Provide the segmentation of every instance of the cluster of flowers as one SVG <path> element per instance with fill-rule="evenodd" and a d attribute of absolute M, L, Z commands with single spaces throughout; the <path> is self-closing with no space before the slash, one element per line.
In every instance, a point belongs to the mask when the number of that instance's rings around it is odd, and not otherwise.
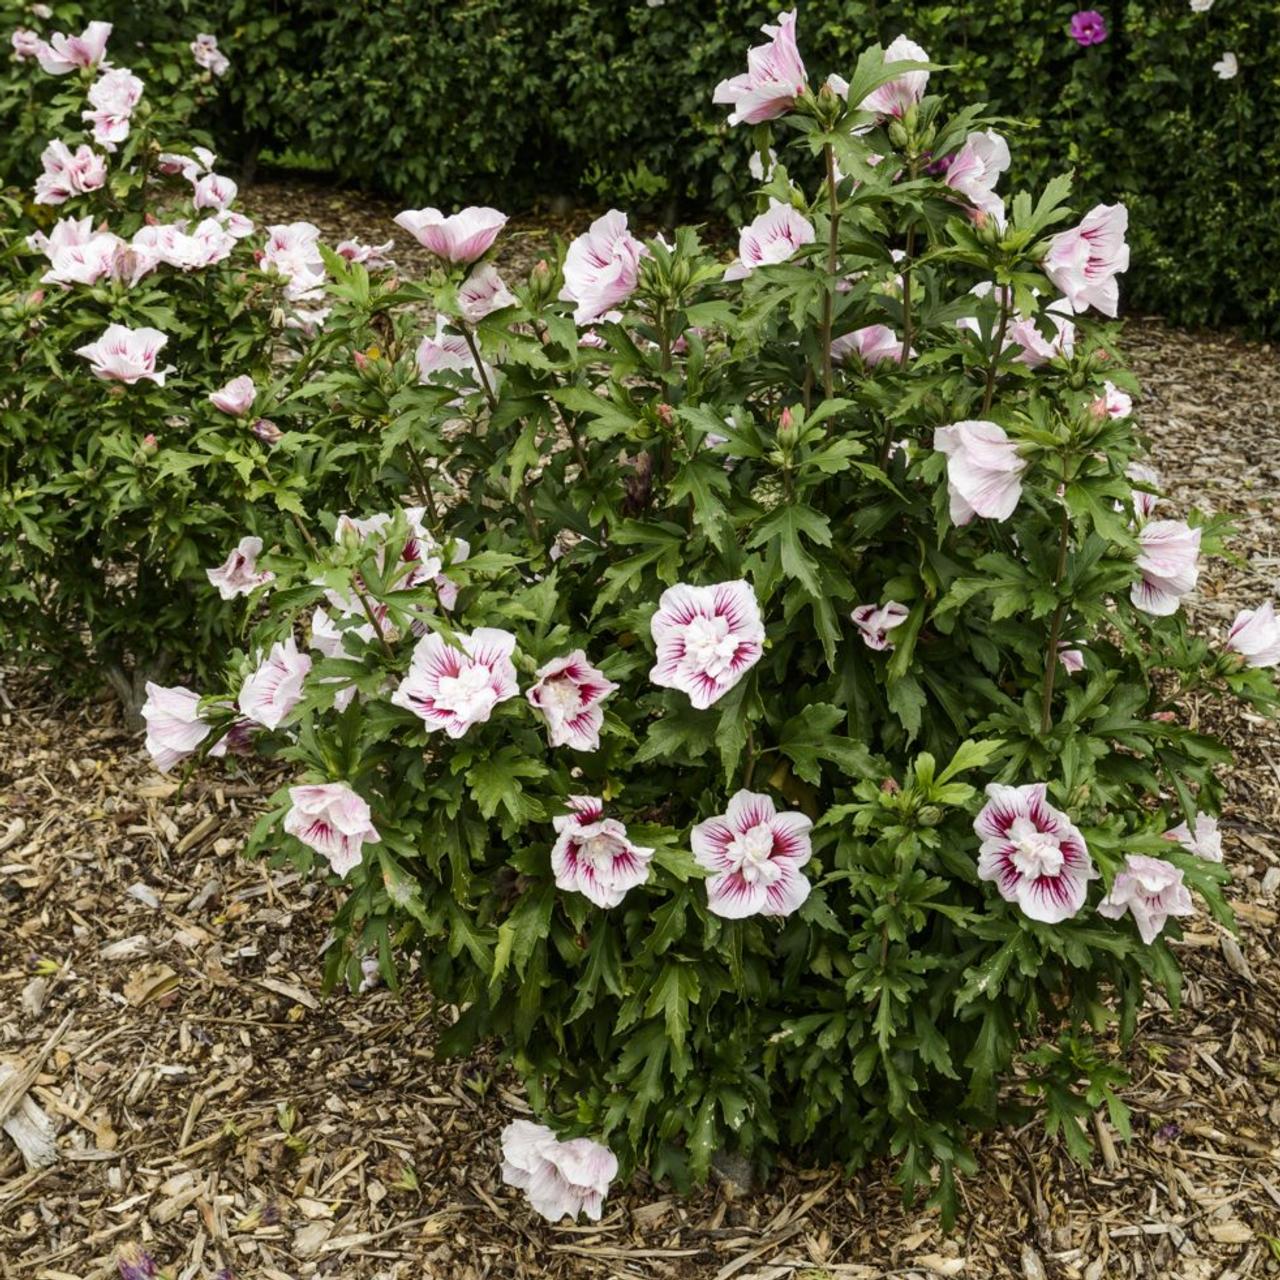
<path fill-rule="evenodd" d="M 1080 830 L 1048 801 L 1044 782 L 1017 786 L 992 784 L 973 826 L 980 840 L 978 875 L 1031 920 L 1057 924 L 1083 911 L 1096 869 Z M 800 812 L 778 812 L 771 797 L 742 789 L 688 835 L 712 912 L 725 917 L 787 916 L 808 899 L 811 819 Z M 766 632 L 757 599 L 748 581 L 680 585 L 664 591 L 650 624 L 655 655 L 650 681 L 685 694 L 694 708 L 706 711 L 737 685 L 762 656 Z M 387 696 L 433 732 L 460 739 L 520 695 L 515 634 L 492 626 L 442 636 L 425 614 L 411 626 L 416 639 L 407 671 Z M 1061 295 L 1045 308 L 1056 334 L 1046 341 L 1034 316 L 1014 315 L 1005 340 L 1031 369 L 1071 354 L 1076 340 L 1072 316 L 1091 308 L 1113 317 L 1118 309 L 1118 276 L 1129 266 L 1125 207 L 1100 205 L 1048 243 L 1043 269 Z M 462 318 L 424 338 L 416 359 L 424 382 L 445 371 L 488 378 L 471 325 L 515 301 L 493 266 L 483 261 L 507 220 L 497 209 L 469 208 L 450 216 L 430 207 L 400 214 L 395 221 L 449 268 L 459 268 Z M 554 821 L 549 859 L 556 886 L 610 909 L 648 879 L 654 850 L 637 842 L 596 796 L 574 795 Z M 595 1217 L 617 1165 L 607 1149 L 584 1138 L 562 1143 L 547 1129 L 520 1121 L 504 1132 L 504 1176 L 550 1218 L 584 1211 Z M 951 520 L 960 527 L 978 518 L 1007 521 L 1018 507 L 1028 460 L 997 422 L 968 419 L 935 428 L 932 447 L 945 457 Z M 613 319 L 637 287 L 647 248 L 630 234 L 625 214 L 612 209 L 570 244 L 560 299 L 572 303 L 579 327 Z M 606 701 L 618 688 L 581 648 L 539 666 L 523 700 L 542 723 L 552 749 L 598 751 Z M 1180 521 L 1154 519 L 1154 472 L 1132 471 L 1139 546 L 1133 604 L 1154 616 L 1172 614 L 1197 581 L 1200 532 Z M 382 838 L 370 802 L 344 780 L 292 786 L 284 828 L 345 877 Z M 758 124 L 789 112 L 808 86 L 796 43 L 794 13 L 765 28 L 770 43 L 750 51 L 747 72 L 718 86 L 715 100 L 732 105 L 731 123 Z M 212 752 L 235 750 L 254 726 L 278 729 L 301 703 L 314 660 L 291 637 L 276 644 L 243 683 L 233 708 L 240 716 Z M 1132 855 L 1095 908 L 1106 918 L 1130 914 L 1143 941 L 1154 941 L 1168 920 L 1193 909 L 1181 869 L 1164 859 Z M 1003 138 L 987 130 L 971 133 L 954 155 L 938 161 L 937 173 L 973 219 L 1004 226 L 1004 202 L 995 189 L 1010 160 Z M 379 556 L 403 562 L 408 586 L 434 582 L 442 610 L 454 604 L 446 567 L 468 554 L 456 542 L 447 555 L 422 526 L 421 511 L 409 509 L 409 540 L 394 549 L 385 542 L 392 516 L 341 520 L 337 537 L 376 541 Z M 205 743 L 213 731 L 196 692 L 148 685 L 147 746 L 160 769 L 170 769 Z M 743 231 L 728 280 L 789 259 L 816 241 L 814 226 L 789 204 L 776 203 Z M 310 649 L 330 658 L 347 654 L 347 635 L 390 645 L 400 639 L 381 610 L 331 589 L 311 620 Z M 297 223 L 273 229 L 261 263 L 285 278 L 293 301 L 319 301 L 325 282 L 316 227 Z M 1280 623 L 1269 603 L 1238 616 L 1225 643 L 1243 666 L 1280 665 Z M 208 577 L 226 599 L 268 587 L 273 574 L 257 568 L 262 542 L 248 537 Z M 882 120 L 901 118 L 925 98 L 930 72 L 918 68 L 895 77 L 858 104 Z M 843 336 L 840 355 L 871 365 L 913 357 L 900 337 L 881 324 Z M 851 620 L 870 649 L 887 651 L 910 610 L 890 600 L 857 606 Z M 1215 819 L 1200 815 L 1166 835 L 1197 857 L 1222 860 Z M 241 376 L 209 397 L 220 412 L 249 414 L 256 395 L 251 378 Z M 1108 383 L 1091 411 L 1118 419 L 1131 413 L 1130 398 Z M 900 36 L 885 55 L 890 62 L 928 63 L 921 47 Z M 387 248 L 350 245 L 345 256 L 376 265 Z M 1067 643 L 1059 655 L 1068 670 L 1079 670 L 1085 658 Z M 357 690 L 334 676 L 337 705 L 347 705 Z"/>

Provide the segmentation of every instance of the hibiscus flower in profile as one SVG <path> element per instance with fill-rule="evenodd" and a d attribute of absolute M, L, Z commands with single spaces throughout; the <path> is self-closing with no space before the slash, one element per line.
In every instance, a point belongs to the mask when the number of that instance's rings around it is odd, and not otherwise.
<path fill-rule="evenodd" d="M 959 527 L 976 517 L 1007 520 L 1017 507 L 1022 491 L 1021 477 L 1028 463 L 1019 455 L 1016 445 L 997 423 L 978 420 L 967 420 L 934 430 L 934 448 L 946 455 L 951 520 Z"/>
<path fill-rule="evenodd" d="M 747 278 L 757 267 L 776 264 L 790 259 L 801 247 L 813 243 L 816 235 L 813 225 L 791 205 L 771 199 L 771 207 L 740 232 L 739 258 L 726 269 L 723 279 L 731 281 Z"/>
<path fill-rule="evenodd" d="M 344 876 L 360 863 L 365 843 L 380 843 L 381 837 L 373 825 L 369 804 L 345 782 L 294 786 L 289 789 L 291 807 L 283 822 L 284 830 L 323 856 L 337 875 Z"/>
<path fill-rule="evenodd" d="M 706 884 L 709 911 L 726 918 L 741 919 L 752 915 L 787 916 L 804 904 L 812 887 L 800 870 L 812 857 L 810 834 L 814 823 L 800 811 L 777 811 L 771 796 L 741 790 L 732 797 L 725 813 L 696 825 L 691 832 L 691 845 L 696 863 L 712 873 Z"/>
<path fill-rule="evenodd" d="M 859 105 L 860 110 L 891 118 L 901 119 L 911 107 L 917 105 L 924 97 L 930 77 L 929 70 L 912 70 L 892 79 L 870 93 Z M 923 48 L 905 35 L 898 35 L 884 51 L 884 65 L 902 62 L 928 63 L 930 57 Z M 843 88 L 846 95 L 848 86 Z"/>
<path fill-rule="evenodd" d="M 1110 892 L 1098 904 L 1098 913 L 1106 918 L 1119 919 L 1127 912 L 1132 916 L 1142 941 L 1149 945 L 1158 937 L 1170 917 L 1184 917 L 1194 913 L 1194 906 L 1181 869 L 1164 860 L 1141 855 L 1129 855 L 1123 868 L 1116 876 Z"/>
<path fill-rule="evenodd" d="M 486 253 L 508 221 L 508 216 L 494 208 L 472 206 L 448 217 L 435 207 L 403 211 L 395 217 L 394 222 L 410 234 L 429 252 L 443 261 L 455 265 L 467 265 L 476 261 Z"/>
<path fill-rule="evenodd" d="M 618 1173 L 618 1160 L 608 1148 L 588 1138 L 578 1138 L 560 1141 L 548 1127 L 525 1120 L 516 1120 L 506 1126 L 501 1135 L 503 1161 L 501 1170 L 504 1183 L 524 1191 L 533 1209 L 548 1221 L 558 1222 L 566 1216 L 573 1219 L 584 1213 L 591 1221 L 599 1221 L 610 1184 Z"/>
<path fill-rule="evenodd" d="M 245 536 L 220 567 L 206 570 L 206 575 L 210 583 L 217 588 L 222 599 L 227 600 L 250 594 L 260 586 L 275 580 L 275 574 L 269 570 L 257 570 L 257 556 L 261 553 L 263 545 L 261 538 L 253 536 Z"/>
<path fill-rule="evenodd" d="M 651 622 L 651 633 L 656 646 L 656 660 L 649 677 L 656 685 L 685 691 L 696 709 L 705 710 L 737 684 L 762 655 L 765 632 L 755 592 L 745 579 L 706 586 L 678 584 L 664 592 Z"/>
<path fill-rule="evenodd" d="M 1170 616 L 1177 611 L 1182 597 L 1193 590 L 1198 579 L 1198 560 L 1202 531 L 1190 527 L 1183 521 L 1155 520 L 1144 524 L 1138 535 L 1139 551 L 1135 564 L 1142 577 L 1131 587 L 1130 598 L 1135 607 L 1148 614 L 1159 617 Z"/>
<path fill-rule="evenodd" d="M 163 387 L 167 373 L 173 371 L 173 366 L 163 369 L 157 368 L 159 353 L 168 341 L 167 335 L 149 326 L 132 329 L 122 325 L 114 324 L 108 326 L 99 339 L 76 350 L 76 354 L 88 360 L 94 376 L 105 381 L 117 381 L 131 385 L 148 379 Z"/>
<path fill-rule="evenodd" d="M 1065 815 L 1047 802 L 1045 783 L 1015 786 L 992 783 L 986 787 L 988 801 L 975 820 L 973 828 L 982 841 L 978 866 L 979 879 L 995 882 L 1002 897 L 1018 906 L 1030 919 L 1046 923 L 1059 923 L 1077 914 L 1085 904 L 1088 882 L 1098 877 L 1081 833 Z"/>
<path fill-rule="evenodd" d="M 750 49 L 747 56 L 748 68 L 745 73 L 720 82 L 714 91 L 713 102 L 734 108 L 727 121 L 731 125 L 742 123 L 754 125 L 774 119 L 790 111 L 807 86 L 807 73 L 799 53 L 796 38 L 797 14 L 792 10 L 779 14 L 776 26 L 767 24 L 761 28 L 770 42 Z"/>
<path fill-rule="evenodd" d="M 627 215 L 617 210 L 611 210 L 592 223 L 589 229 L 572 242 L 567 252 L 563 269 L 564 283 L 558 299 L 575 303 L 574 320 L 577 325 L 588 324 L 603 317 L 626 301 L 638 285 L 641 260 L 649 254 L 647 248 L 629 232 Z"/>

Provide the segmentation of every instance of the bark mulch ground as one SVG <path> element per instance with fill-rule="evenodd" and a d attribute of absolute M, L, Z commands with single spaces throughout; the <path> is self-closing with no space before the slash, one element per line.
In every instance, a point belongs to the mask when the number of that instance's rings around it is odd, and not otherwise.
<path fill-rule="evenodd" d="M 0 1137 L 0 1277 L 81 1280 L 112 1275 L 115 1250 L 136 1242 L 186 1280 L 230 1267 L 238 1278 L 372 1280 L 623 1277 L 645 1280 L 866 1280 L 881 1277 L 1204 1280 L 1280 1275 L 1280 730 L 1234 715 L 1225 731 L 1240 755 L 1224 829 L 1240 938 L 1197 916 L 1178 948 L 1188 976 L 1182 1015 L 1151 1009 L 1127 1061 L 1136 1138 L 1123 1145 L 1097 1117 L 1098 1163 L 1084 1171 L 1034 1126 L 983 1136 L 957 1232 L 945 1236 L 934 1213 L 905 1209 L 884 1164 L 847 1177 L 833 1169 L 784 1168 L 769 1186 L 751 1192 L 726 1182 L 683 1199 L 640 1179 L 611 1196 L 599 1226 L 553 1227 L 536 1218 L 497 1178 L 499 1129 L 527 1109 L 513 1080 L 484 1056 L 460 1064 L 433 1060 L 436 1027 L 449 1016 L 420 988 L 322 996 L 319 959 L 334 901 L 327 887 L 237 856 L 262 781 L 204 770 L 183 789 L 155 773 L 108 703 L 72 706 L 51 690 L 12 673 L 0 687 L 0 1050 L 59 1129 L 57 1163 L 29 1172 L 11 1141 Z M 1145 320 L 1131 325 L 1128 345 L 1148 390 L 1141 412 L 1174 505 L 1234 516 L 1240 562 L 1211 561 L 1191 607 L 1200 625 L 1221 632 L 1239 606 L 1280 595 L 1280 363 L 1269 349 L 1218 336 L 1192 337 Z M 387 212 L 321 192 L 300 212 L 295 191 L 278 218 L 309 216 L 327 229 L 386 239 Z M 513 238 L 529 262 L 541 251 L 534 233 Z M 253 211 L 267 213 L 274 189 L 257 189 Z M 1191 715 L 1212 721 L 1215 708 L 1193 705 Z"/>

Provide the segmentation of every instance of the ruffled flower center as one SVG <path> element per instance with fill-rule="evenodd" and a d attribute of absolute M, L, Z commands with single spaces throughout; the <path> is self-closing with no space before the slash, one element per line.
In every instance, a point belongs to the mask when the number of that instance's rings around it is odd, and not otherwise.
<path fill-rule="evenodd" d="M 492 687 L 490 670 L 485 666 L 477 663 L 467 663 L 456 676 L 443 676 L 439 681 L 436 703 L 444 709 L 465 718 L 490 710 L 497 702 L 497 694 Z"/>
<path fill-rule="evenodd" d="M 738 647 L 736 638 L 732 635 L 726 618 L 718 617 L 697 617 L 690 621 L 685 630 L 684 641 L 685 651 L 692 665 L 698 670 L 713 678 L 719 678 L 730 670 Z"/>
<path fill-rule="evenodd" d="M 736 835 L 727 848 L 726 855 L 733 864 L 733 868 L 747 884 L 771 884 L 779 878 L 781 870 L 772 860 L 774 837 L 771 826 L 762 823 L 751 827 L 746 831 Z"/>
<path fill-rule="evenodd" d="M 581 698 L 576 683 L 566 675 L 548 679 L 543 682 L 539 694 L 540 705 L 546 714 L 553 718 L 565 719 L 577 713 L 581 707 Z"/>
<path fill-rule="evenodd" d="M 1020 874 L 1027 878 L 1056 877 L 1061 873 L 1065 860 L 1056 838 L 1052 835 L 1041 831 L 1026 818 L 1018 818 L 1011 826 L 1008 837 L 1012 848 L 1011 861 Z"/>
<path fill-rule="evenodd" d="M 605 833 L 598 833 L 587 838 L 579 847 L 579 858 L 599 870 L 608 869 L 618 856 L 626 852 L 626 845 L 615 836 Z"/>

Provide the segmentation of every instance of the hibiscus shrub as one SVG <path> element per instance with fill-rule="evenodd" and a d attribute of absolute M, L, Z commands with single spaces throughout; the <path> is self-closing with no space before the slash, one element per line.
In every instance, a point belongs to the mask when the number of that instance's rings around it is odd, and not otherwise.
<path fill-rule="evenodd" d="M 214 154 L 190 142 L 183 106 L 169 93 L 153 105 L 140 76 L 107 62 L 110 24 L 92 23 L 78 36 L 39 37 L 23 65 L 37 95 L 59 85 L 41 119 L 50 132 L 28 206 L 11 200 L 0 243 L 0 620 L 11 644 L 86 681 L 104 673 L 136 712 L 146 679 L 170 667 L 183 672 L 219 664 L 242 619 L 230 600 L 257 581 L 253 558 L 263 538 L 277 543 L 294 519 L 325 506 L 402 491 L 406 476 L 366 424 L 346 418 L 320 436 L 315 429 L 325 412 L 314 383 L 300 396 L 319 312 L 312 304 L 326 273 L 316 227 L 303 223 L 271 228 L 264 238 L 234 206 L 237 183 L 214 171 Z M 375 250 L 349 242 L 340 252 L 385 267 Z M 218 52 L 206 41 L 191 54 L 194 77 L 198 59 Z M 212 577 L 223 599 L 207 592 Z"/>
<path fill-rule="evenodd" d="M 371 956 L 389 984 L 415 966 L 456 1018 L 441 1035 L 445 1053 L 496 1039 L 546 1125 L 514 1124 L 504 1137 L 504 1172 L 548 1216 L 599 1210 L 610 1177 L 642 1165 L 679 1185 L 705 1177 L 718 1150 L 766 1164 L 779 1149 L 850 1162 L 891 1151 L 907 1190 L 929 1186 L 950 1214 L 956 1174 L 971 1166 L 967 1133 L 1032 1099 L 1078 1150 L 1082 1118 L 1103 1104 L 1127 1133 L 1113 1055 L 1093 1036 L 1128 1038 L 1151 985 L 1177 1005 L 1179 919 L 1205 908 L 1226 922 L 1214 771 L 1228 753 L 1181 716 L 1189 690 L 1271 708 L 1280 632 L 1269 603 L 1241 616 L 1224 646 L 1194 634 L 1178 611 L 1219 531 L 1167 508 L 1142 454 L 1113 318 L 1127 254 L 1123 205 L 1100 205 L 1074 221 L 1065 177 L 1007 203 L 996 188 L 1010 152 L 980 105 L 948 108 L 916 47 L 873 48 L 814 92 L 785 14 L 743 74 L 715 91 L 772 169 L 728 271 L 689 229 L 641 244 L 614 210 L 517 286 L 485 260 L 504 222 L 492 209 L 406 211 L 399 219 L 439 261 L 427 283 L 371 295 L 363 269 L 332 261 L 334 307 L 306 383 L 336 418 L 380 416 L 387 448 L 405 447 L 413 474 L 394 508 L 333 509 L 270 551 L 275 580 L 254 587 L 251 641 L 221 686 L 152 689 L 148 745 L 164 768 L 195 751 L 256 750 L 290 763 L 294 774 L 257 825 L 252 848 L 329 876 L 341 892 L 327 977 L 361 985 Z M 422 298 L 434 300 L 438 322 L 420 339 Z M 827 175 L 808 196 L 791 170 Z"/>

